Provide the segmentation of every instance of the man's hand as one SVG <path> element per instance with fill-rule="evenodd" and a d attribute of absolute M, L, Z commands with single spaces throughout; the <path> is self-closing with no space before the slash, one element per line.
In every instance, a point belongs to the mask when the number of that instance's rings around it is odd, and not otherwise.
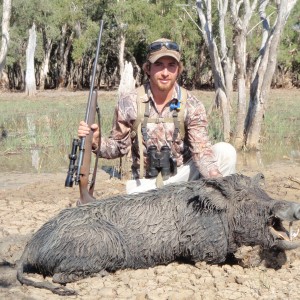
<path fill-rule="evenodd" d="M 217 170 L 212 170 L 210 171 L 209 172 L 209 178 L 213 178 L 222 177 L 222 174 Z"/>
<path fill-rule="evenodd" d="M 92 124 L 90 129 L 88 125 L 88 124 L 83 121 L 81 121 L 78 128 L 78 137 L 80 138 L 88 136 L 91 130 L 92 130 L 93 134 L 92 147 L 93 150 L 97 150 L 98 147 L 99 137 L 100 130 L 98 125 L 96 124 Z"/>

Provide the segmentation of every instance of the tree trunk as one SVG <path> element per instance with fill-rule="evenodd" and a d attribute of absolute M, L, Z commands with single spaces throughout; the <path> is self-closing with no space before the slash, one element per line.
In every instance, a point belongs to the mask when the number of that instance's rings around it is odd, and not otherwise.
<path fill-rule="evenodd" d="M 124 52 L 129 61 L 132 65 L 133 69 L 133 77 L 135 77 L 135 81 L 136 85 L 140 85 L 142 82 L 142 78 L 141 69 L 136 61 L 135 57 L 128 51 L 127 51 L 125 47 Z"/>
<path fill-rule="evenodd" d="M 43 32 L 43 36 L 44 52 L 44 56 L 41 68 L 40 75 L 40 90 L 44 90 L 45 86 L 45 81 L 47 77 L 49 70 L 50 56 L 52 48 L 52 40 L 48 38 L 47 37 L 45 32 Z"/>
<path fill-rule="evenodd" d="M 120 98 L 130 91 L 134 90 L 136 82 L 133 75 L 133 67 L 131 62 L 129 62 L 125 61 L 125 64 L 123 73 L 121 74 L 121 78 L 118 90 L 118 94 L 119 98 Z M 123 159 L 125 158 L 120 157 L 119 162 L 119 172 L 122 177 L 123 173 Z M 125 159 L 125 162 L 128 157 L 131 157 L 131 150 L 127 155 Z"/>
<path fill-rule="evenodd" d="M 16 89 L 17 90 L 24 91 L 25 89 L 25 71 L 21 62 L 19 60 L 14 63 L 10 73 L 11 73 L 10 80 L 11 81 L 13 82 L 12 88 Z"/>
<path fill-rule="evenodd" d="M 257 0 L 253 1 L 251 7 L 249 1 L 244 1 L 244 5 L 242 6 L 236 3 L 236 0 L 231 0 L 231 4 L 230 6 L 232 19 L 234 30 L 233 40 L 234 48 L 234 57 L 236 68 L 236 77 L 238 93 L 237 116 L 237 121 L 234 136 L 233 143 L 236 148 L 240 150 L 244 145 L 244 130 L 247 106 L 246 85 L 246 50 L 247 34 L 250 20 L 257 5 Z"/>
<path fill-rule="evenodd" d="M 82 58 L 80 61 L 76 62 L 74 62 L 72 74 L 73 88 L 73 89 L 77 90 L 81 90 L 83 89 L 82 82 L 82 60 L 83 62 Z M 71 86 L 68 86 L 68 88 L 71 88 Z"/>
<path fill-rule="evenodd" d="M 26 75 L 25 79 L 26 85 L 26 94 L 30 96 L 35 94 L 36 90 L 36 83 L 35 74 L 34 63 L 34 59 L 36 44 L 36 35 L 35 24 L 33 23 L 32 27 L 29 31 L 29 36 L 28 45 L 26 51 Z"/>
<path fill-rule="evenodd" d="M 123 73 L 121 74 L 121 78 L 118 90 L 119 97 L 121 97 L 125 94 L 135 89 L 135 80 L 133 76 L 133 67 L 131 63 L 126 61 L 125 60 L 125 65 Z"/>
<path fill-rule="evenodd" d="M 237 121 L 233 141 L 234 146 L 238 149 L 242 148 L 244 144 L 244 128 L 246 113 L 247 106 L 246 89 L 246 64 L 245 60 L 246 52 L 246 28 L 241 27 L 239 28 L 236 27 L 234 37 L 234 44 L 239 46 L 234 48 L 234 56 L 236 64 L 236 75 L 238 95 L 237 112 Z"/>
<path fill-rule="evenodd" d="M 9 83 L 7 74 L 3 74 L 6 61 L 7 51 L 8 53 L 8 48 L 10 40 L 9 30 L 9 26 L 11 14 L 11 0 L 3 0 L 3 5 L 2 26 L 2 37 L 0 55 L 0 87 L 9 88 Z"/>
<path fill-rule="evenodd" d="M 125 36 L 122 32 L 120 36 L 119 53 L 118 58 L 119 62 L 119 66 L 120 78 L 123 75 L 125 67 L 124 61 L 124 57 L 125 41 Z"/>
<path fill-rule="evenodd" d="M 64 88 L 67 84 L 67 67 L 69 54 L 72 46 L 75 34 L 74 30 L 73 30 L 70 36 L 67 38 L 66 45 L 63 43 L 65 42 L 65 38 L 63 38 L 60 44 L 61 47 L 60 52 L 60 68 L 59 73 L 58 88 Z M 62 27 L 62 36 L 66 38 L 66 33 L 67 27 L 66 25 Z"/>
<path fill-rule="evenodd" d="M 228 48 L 226 40 L 226 35 L 225 30 L 226 26 L 225 23 L 226 15 L 228 8 L 228 0 L 218 0 L 219 21 L 220 43 L 221 56 L 220 60 L 224 75 L 225 91 L 225 93 L 227 97 L 227 101 L 229 106 L 231 105 L 233 86 L 233 80 L 235 72 L 235 64 L 234 60 L 232 61 L 230 57 L 228 55 Z"/>
<path fill-rule="evenodd" d="M 63 58 L 63 62 L 61 72 L 61 76 L 59 77 L 63 78 L 63 81 L 61 82 L 59 87 L 65 87 L 67 83 L 67 67 L 69 54 L 73 43 L 74 37 L 74 32 L 72 32 L 72 33 L 68 40 L 67 45 L 65 49 L 64 55 Z"/>
<path fill-rule="evenodd" d="M 257 67 L 257 70 L 251 83 L 250 92 L 250 102 L 245 126 L 246 138 L 246 145 L 247 149 L 259 149 L 260 132 L 264 114 L 267 104 L 271 82 L 276 67 L 277 57 L 277 50 L 285 24 L 290 12 L 296 3 L 297 0 L 282 0 L 278 5 L 277 10 L 279 11 L 273 27 L 271 30 L 265 15 L 265 3 L 262 3 L 260 7 L 260 14 L 264 28 L 269 34 L 265 44 L 261 52 L 261 58 Z"/>
<path fill-rule="evenodd" d="M 197 0 L 197 9 L 205 42 L 208 48 L 209 53 L 212 65 L 212 69 L 216 94 L 215 102 L 217 107 L 221 109 L 223 121 L 223 129 L 224 141 L 229 142 L 230 138 L 230 115 L 229 102 L 227 96 L 226 80 L 225 79 L 228 75 L 224 76 L 224 72 L 215 39 L 213 35 L 212 25 L 212 21 L 211 0 L 206 1 L 202 0 Z M 222 48 L 224 52 L 222 60 L 225 65 L 229 64 L 231 62 L 227 56 L 226 51 L 225 38 L 221 37 L 222 43 Z M 219 15 L 220 19 L 225 17 L 224 10 L 226 10 L 228 6 L 224 5 L 220 11 Z M 220 28 L 225 20 L 222 20 L 219 26 Z M 231 69 L 229 68 L 225 68 L 225 72 Z M 222 31 L 219 33 L 222 34 Z"/>

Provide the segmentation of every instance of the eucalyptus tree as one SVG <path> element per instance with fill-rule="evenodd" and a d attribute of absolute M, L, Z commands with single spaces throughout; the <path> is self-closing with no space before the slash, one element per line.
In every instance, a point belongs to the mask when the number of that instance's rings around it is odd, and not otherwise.
<path fill-rule="evenodd" d="M 25 6 L 23 0 L 13 0 L 13 8 L 11 34 L 13 38 L 12 41 L 8 59 L 10 74 L 15 88 L 24 89 L 24 80 L 25 52 L 28 41 L 28 31 L 34 22 L 36 26 L 37 36 L 37 45 L 35 55 L 35 67 L 39 88 L 50 87 L 65 87 L 70 79 L 70 75 L 69 66 L 73 66 L 70 55 L 74 39 L 79 37 L 81 33 L 81 28 L 85 29 L 89 25 L 85 25 L 91 20 L 89 14 L 91 10 L 96 11 L 98 6 L 103 1 L 65 0 L 42 1 L 36 0 L 27 1 Z"/>
<path fill-rule="evenodd" d="M 6 58 L 10 41 L 9 26 L 10 28 L 11 7 L 11 0 L 3 0 L 2 13 L 2 37 L 1 41 L 0 58 L 0 87 L 3 86 L 7 88 L 8 86 L 8 78 L 3 73 L 6 61 Z"/>
<path fill-rule="evenodd" d="M 237 148 L 258 149 L 263 116 L 267 108 L 267 102 L 272 80 L 277 64 L 278 49 L 284 27 L 288 17 L 297 0 L 287 1 L 274 1 L 264 0 L 242 1 L 230 0 L 230 6 L 231 20 L 234 33 L 233 37 L 234 53 L 234 57 L 236 64 L 236 79 L 238 94 L 237 117 L 236 125 L 233 137 L 233 142 Z M 254 63 L 250 81 L 250 98 L 247 112 L 247 67 L 247 57 L 252 55 Z M 251 40 L 255 36 L 255 48 L 260 41 L 260 47 L 259 52 L 252 53 L 247 45 L 247 41 Z M 261 20 L 256 19 L 257 14 Z"/>
<path fill-rule="evenodd" d="M 58 42 L 61 37 L 61 25 L 67 17 L 65 13 L 66 11 L 70 11 L 70 7 L 68 5 L 68 1 L 62 0 L 53 0 L 51 1 L 37 1 L 36 6 L 36 11 L 34 15 L 35 21 L 37 25 L 37 29 L 39 34 L 39 54 L 38 58 L 39 66 L 39 86 L 42 91 L 45 87 L 46 84 L 49 87 L 52 83 L 48 80 L 48 76 L 50 69 L 50 63 L 51 55 L 53 48 Z M 65 65 L 61 62 L 59 65 L 61 69 Z"/>
<path fill-rule="evenodd" d="M 223 119 L 223 130 L 224 140 L 228 142 L 230 139 L 231 124 L 230 126 L 230 95 L 232 91 L 232 81 L 235 67 L 234 62 L 228 50 L 226 37 L 225 34 L 225 30 L 226 16 L 228 8 L 228 0 L 217 0 L 218 5 L 216 10 L 218 15 L 217 29 L 214 28 L 213 15 L 213 5 L 211 0 L 197 0 L 196 5 L 199 17 L 199 21 L 201 26 L 201 32 L 204 38 L 209 54 L 214 80 L 214 85 L 216 94 L 215 101 L 217 107 L 220 107 Z M 216 34 L 219 35 L 219 44 L 217 40 Z"/>
<path fill-rule="evenodd" d="M 217 30 L 213 25 L 213 6 L 211 0 L 197 0 L 196 4 L 202 31 L 210 56 L 211 63 L 214 76 L 214 82 L 216 93 L 216 101 L 220 103 L 223 115 L 223 125 L 224 139 L 229 141 L 231 128 L 229 121 L 228 97 L 230 94 L 231 84 L 230 84 L 235 64 L 238 92 L 238 104 L 237 123 L 233 143 L 239 148 L 255 149 L 259 148 L 260 132 L 264 114 L 267 106 L 267 101 L 273 75 L 275 70 L 279 45 L 284 27 L 288 17 L 297 0 L 277 0 L 273 1 L 267 0 L 243 0 L 239 1 L 233 0 L 218 0 L 215 8 L 219 19 Z M 246 113 L 246 77 L 247 66 L 246 64 L 248 52 L 247 47 L 247 42 L 251 36 L 250 22 L 255 13 L 259 14 L 261 21 L 259 24 L 261 27 L 260 31 L 256 30 L 257 37 L 261 38 L 261 45 L 254 64 L 250 86 L 250 95 L 248 111 Z M 226 35 L 224 28 L 227 26 L 233 30 L 233 36 Z M 272 10 L 272 16 L 267 15 L 267 10 Z M 233 47 L 230 53 L 230 47 Z"/>
<path fill-rule="evenodd" d="M 43 54 L 41 62 L 40 75 L 40 87 L 42 90 L 46 78 L 49 78 L 48 87 L 64 88 L 73 84 L 74 66 L 74 61 L 71 60 L 71 50 L 74 46 L 74 41 L 82 36 L 82 31 L 85 31 L 89 26 L 90 19 L 96 9 L 95 8 L 102 1 L 96 0 L 92 1 L 78 0 L 52 0 L 51 2 L 47 1 L 39 3 L 36 17 L 39 21 L 39 27 L 43 43 L 42 44 L 42 48 Z M 51 76 L 49 76 L 50 70 L 51 68 Z"/>
<path fill-rule="evenodd" d="M 244 125 L 247 112 L 247 93 L 246 89 L 247 75 L 247 57 L 248 53 L 247 44 L 247 39 L 251 24 L 251 20 L 256 11 L 258 0 L 251 1 L 238 2 L 235 0 L 230 0 L 230 6 L 231 20 L 233 24 L 233 40 L 234 50 L 233 54 L 236 67 L 236 81 L 238 93 L 237 112 L 236 121 L 236 125 L 233 137 L 233 142 L 235 146 L 239 149 L 243 147 L 245 142 L 244 139 Z"/>
<path fill-rule="evenodd" d="M 281 42 L 279 46 L 278 57 L 278 66 L 273 79 L 273 84 L 279 88 L 283 88 L 300 87 L 300 26 L 300 1 L 297 2 L 288 19 L 283 33 Z"/>
<path fill-rule="evenodd" d="M 56 41 L 54 55 L 52 61 L 52 68 L 56 71 L 55 78 L 56 80 L 55 87 L 60 88 L 65 88 L 66 86 L 73 87 L 75 70 L 79 63 L 71 59 L 71 50 L 74 46 L 75 39 L 81 39 L 82 32 L 87 27 L 86 23 L 90 19 L 86 16 L 86 12 L 90 6 L 94 4 L 92 0 L 85 6 L 86 1 L 76 0 L 78 1 L 68 0 L 64 0 L 62 1 L 57 1 L 57 6 L 56 21 L 60 31 L 60 35 Z"/>
<path fill-rule="evenodd" d="M 274 14 L 276 14 L 275 18 L 270 18 L 267 14 L 267 6 L 271 2 L 267 0 L 265 1 L 260 1 L 258 12 L 262 21 L 262 40 L 258 58 L 257 58 L 251 82 L 249 107 L 245 123 L 245 146 L 249 149 L 257 149 L 259 146 L 261 128 L 265 111 L 267 107 L 271 83 L 275 70 L 277 62 L 278 49 L 284 27 L 291 11 L 298 0 L 277 0 L 275 3 Z"/>
<path fill-rule="evenodd" d="M 6 59 L 6 69 L 9 79 L 10 84 L 10 88 L 24 90 L 25 86 L 25 80 L 24 73 L 25 75 L 26 55 L 26 50 L 28 39 L 28 31 L 32 24 L 27 22 L 27 18 L 23 18 L 23 15 L 18 12 L 16 8 L 23 12 L 23 8 L 21 4 L 18 7 L 18 0 L 12 1 L 11 11 L 12 9 L 11 18 L 11 22 L 9 31 L 10 37 L 10 41 L 9 48 Z M 22 24 L 20 23 L 22 19 Z"/>
<path fill-rule="evenodd" d="M 34 64 L 34 60 L 36 45 L 36 27 L 34 22 L 29 32 L 29 35 L 28 42 L 26 50 L 26 77 L 25 75 L 26 87 L 25 85 L 26 90 L 25 91 L 28 96 L 32 96 L 35 95 L 36 89 L 35 68 Z"/>
<path fill-rule="evenodd" d="M 28 35 L 29 29 L 35 24 L 37 34 L 36 41 L 37 45 L 35 55 L 35 67 L 37 75 L 39 79 L 37 84 L 42 88 L 44 88 L 44 82 L 49 69 L 50 54 L 52 49 L 53 41 L 58 37 L 60 33 L 56 23 L 55 11 L 54 11 L 56 0 L 51 1 L 51 5 L 48 1 L 41 1 L 35 0 L 27 1 L 25 6 L 23 0 L 14 0 L 12 10 L 13 10 L 12 19 L 12 34 L 14 38 L 14 42 L 10 51 L 10 63 L 12 70 L 12 74 L 17 74 L 22 77 L 23 70 L 26 63 L 24 59 L 26 50 L 29 38 Z M 19 84 L 19 88 L 23 88 L 23 84 Z M 16 68 L 20 70 L 19 72 L 14 71 Z M 23 81 L 22 78 L 17 81 Z"/>

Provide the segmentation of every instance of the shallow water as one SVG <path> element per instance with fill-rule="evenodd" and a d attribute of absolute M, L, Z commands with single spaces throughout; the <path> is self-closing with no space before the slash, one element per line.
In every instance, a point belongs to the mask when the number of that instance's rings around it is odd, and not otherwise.
<path fill-rule="evenodd" d="M 69 155 L 71 150 L 72 138 L 76 134 L 76 130 L 80 117 L 78 111 L 74 110 L 64 112 L 63 110 L 57 110 L 53 110 L 45 112 L 33 111 L 29 113 L 7 113 L 2 121 L 0 128 L 0 164 L 2 172 L 41 173 L 67 172 L 69 161 Z M 251 152 L 242 152 L 238 153 L 238 166 L 248 167 L 247 165 L 267 166 L 276 162 L 285 162 L 300 163 L 299 125 L 296 130 L 289 130 L 289 135 L 283 137 L 278 131 L 276 140 L 271 141 L 267 140 L 261 145 L 261 151 Z M 102 128 L 110 128 L 112 111 L 107 108 L 102 117 Z M 119 163 L 119 159 L 114 160 L 100 160 L 98 164 L 102 167 L 111 166 L 118 168 Z M 102 135 L 109 134 L 102 129 Z M 114 106 L 110 105 L 110 109 Z"/>

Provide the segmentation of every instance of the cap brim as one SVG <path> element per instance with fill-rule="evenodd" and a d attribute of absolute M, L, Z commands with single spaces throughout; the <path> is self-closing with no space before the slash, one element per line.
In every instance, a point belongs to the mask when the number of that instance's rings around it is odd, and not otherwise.
<path fill-rule="evenodd" d="M 171 51 L 167 53 L 165 52 L 161 53 L 157 52 L 159 53 L 152 53 L 150 56 L 148 60 L 152 63 L 156 62 L 159 58 L 168 56 L 169 57 L 173 57 L 178 63 L 180 60 L 180 54 L 178 53 L 172 53 Z"/>

